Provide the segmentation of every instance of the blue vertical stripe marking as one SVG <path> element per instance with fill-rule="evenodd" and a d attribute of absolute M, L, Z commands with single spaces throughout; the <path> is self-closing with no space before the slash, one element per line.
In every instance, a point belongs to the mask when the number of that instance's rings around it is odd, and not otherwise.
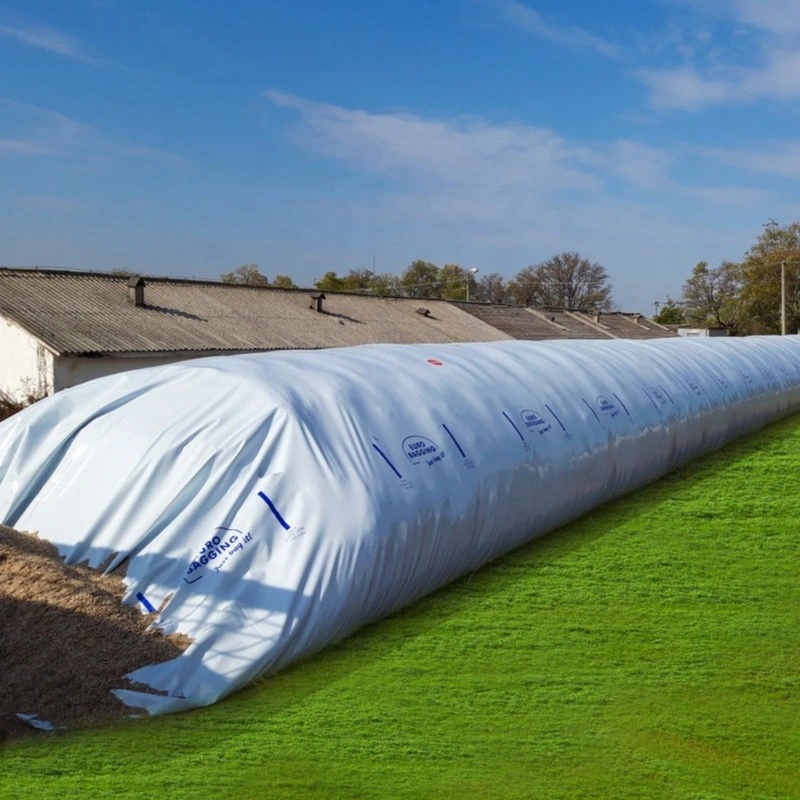
<path fill-rule="evenodd" d="M 630 417 L 630 414 L 627 408 L 624 403 L 621 399 L 616 393 L 612 393 L 615 398 L 623 409 L 625 411 L 626 415 Z"/>
<path fill-rule="evenodd" d="M 443 428 L 450 437 L 460 453 L 463 458 L 467 458 L 465 454 L 459 443 L 446 424 L 442 423 Z"/>
<path fill-rule="evenodd" d="M 514 429 L 519 437 L 523 442 L 525 441 L 524 437 L 513 421 L 504 410 L 502 413 L 503 415 L 511 425 Z"/>
<path fill-rule="evenodd" d="M 659 384 L 659 388 L 662 390 L 669 400 L 672 405 L 674 405 L 674 402 L 671 396 L 662 385 Z"/>
<path fill-rule="evenodd" d="M 372 446 L 378 453 L 392 470 L 398 478 L 398 479 L 402 480 L 402 476 L 389 459 L 377 445 L 373 442 Z"/>
<path fill-rule="evenodd" d="M 545 407 L 553 417 L 561 428 L 566 434 L 566 429 L 558 417 L 549 405 L 545 405 Z"/>
<path fill-rule="evenodd" d="M 584 403 L 593 415 L 599 424 L 602 426 L 602 423 L 599 417 L 595 411 L 592 407 L 586 400 L 582 398 Z"/>
<path fill-rule="evenodd" d="M 258 496 L 262 498 L 267 505 L 274 516 L 281 526 L 286 530 L 290 530 L 290 526 L 279 512 L 271 500 L 264 492 L 258 492 Z"/>
<path fill-rule="evenodd" d="M 140 592 L 136 594 L 136 598 L 139 600 L 146 610 L 150 613 L 156 613 L 156 609 L 146 598 L 143 593 Z"/>

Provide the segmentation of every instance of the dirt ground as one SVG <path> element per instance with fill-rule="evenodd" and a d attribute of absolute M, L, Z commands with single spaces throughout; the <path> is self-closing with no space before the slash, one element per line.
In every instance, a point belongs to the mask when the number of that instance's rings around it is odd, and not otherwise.
<path fill-rule="evenodd" d="M 0 741 L 25 735 L 45 735 L 19 720 L 16 713 L 34 714 L 58 728 L 70 728 L 127 717 L 137 711 L 117 700 L 110 689 L 130 687 L 124 675 L 140 667 L 173 659 L 191 644 L 185 636 L 166 636 L 146 630 L 154 615 L 143 615 L 138 609 L 120 605 L 124 590 L 122 574 L 107 575 L 84 566 L 65 566 L 54 546 L 36 537 L 0 525 Z"/>

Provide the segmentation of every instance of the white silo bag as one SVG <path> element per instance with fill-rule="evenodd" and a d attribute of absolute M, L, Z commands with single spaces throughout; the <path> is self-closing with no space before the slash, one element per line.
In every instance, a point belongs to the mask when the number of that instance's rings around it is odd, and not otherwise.
<path fill-rule="evenodd" d="M 260 675 L 273 672 L 400 608 L 499 555 L 659 476 L 684 462 L 800 408 L 800 341 L 795 337 L 754 337 L 745 339 L 525 342 L 402 346 L 380 345 L 321 351 L 285 352 L 200 359 L 103 378 L 54 395 L 0 425 L 0 521 L 52 541 L 69 563 L 126 565 L 126 602 L 157 613 L 156 627 L 189 635 L 195 642 L 173 661 L 138 669 L 128 677 L 165 694 L 117 690 L 122 701 L 157 714 L 211 703 Z"/>

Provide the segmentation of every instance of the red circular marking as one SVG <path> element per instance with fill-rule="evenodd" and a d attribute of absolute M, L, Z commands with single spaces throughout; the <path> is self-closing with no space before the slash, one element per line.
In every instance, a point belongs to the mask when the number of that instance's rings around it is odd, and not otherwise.
<path fill-rule="evenodd" d="M 430 365 L 440 367 L 438 366 L 443 366 L 443 362 L 432 358 L 427 360 L 427 361 Z"/>

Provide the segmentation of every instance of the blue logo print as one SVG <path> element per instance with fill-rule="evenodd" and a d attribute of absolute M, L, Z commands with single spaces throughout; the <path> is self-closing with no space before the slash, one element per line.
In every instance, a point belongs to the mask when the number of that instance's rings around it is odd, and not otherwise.
<path fill-rule="evenodd" d="M 698 396 L 702 396 L 702 390 L 698 383 L 692 378 L 688 378 L 684 381 L 691 392 Z"/>
<path fill-rule="evenodd" d="M 542 416 L 531 410 L 525 410 L 521 411 L 521 419 L 529 431 L 538 433 L 541 435 L 552 429 L 552 424 L 545 420 Z"/>
<path fill-rule="evenodd" d="M 617 416 L 619 414 L 619 410 L 614 403 L 604 396 L 601 395 L 597 397 L 597 404 L 601 411 L 607 416 L 612 418 Z"/>
<path fill-rule="evenodd" d="M 442 461 L 446 454 L 431 440 L 425 437 L 419 436 L 410 436 L 405 438 L 402 446 L 404 452 L 412 464 L 417 465 L 424 461 L 429 467 L 436 463 Z"/>

